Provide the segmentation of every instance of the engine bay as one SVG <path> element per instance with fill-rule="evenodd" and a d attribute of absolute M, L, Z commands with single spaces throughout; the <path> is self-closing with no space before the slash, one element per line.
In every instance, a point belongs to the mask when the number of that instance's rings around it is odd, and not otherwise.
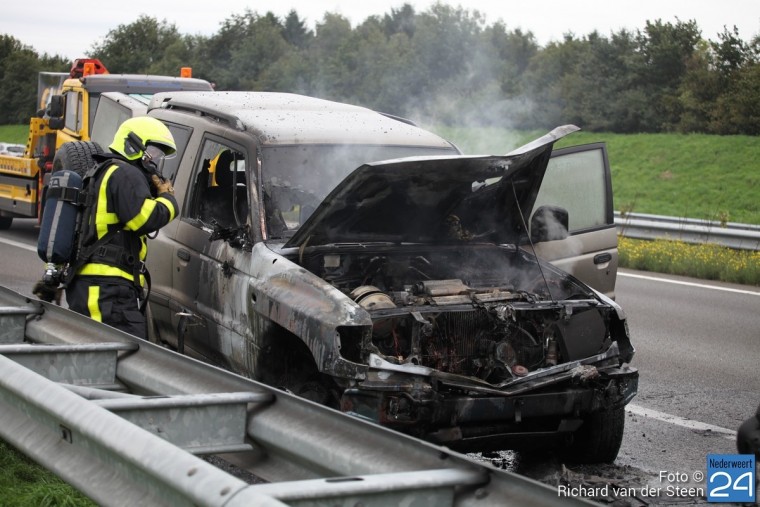
<path fill-rule="evenodd" d="M 609 308 L 584 286 L 551 266 L 539 265 L 533 256 L 513 246 L 480 245 L 472 248 L 442 246 L 434 249 L 344 248 L 339 251 L 314 251 L 301 258 L 301 265 L 336 287 L 369 313 L 373 323 L 371 337 L 360 345 L 364 360 L 371 352 L 394 364 L 409 364 L 427 367 L 443 372 L 477 378 L 495 385 L 539 369 L 590 356 L 606 348 L 611 342 L 608 321 Z"/>

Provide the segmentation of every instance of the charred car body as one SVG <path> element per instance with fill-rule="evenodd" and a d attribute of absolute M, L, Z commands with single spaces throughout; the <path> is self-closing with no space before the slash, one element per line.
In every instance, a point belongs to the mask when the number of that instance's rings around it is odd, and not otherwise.
<path fill-rule="evenodd" d="M 223 93 L 169 92 L 154 96 L 148 112 L 168 124 L 178 142 L 178 157 L 168 161 L 163 173 L 173 180 L 182 215 L 163 230 L 150 246 L 148 264 L 153 280 L 149 306 L 151 339 L 232 370 L 364 418 L 463 451 L 547 446 L 568 450 L 584 461 L 610 461 L 616 457 L 623 432 L 623 407 L 636 394 L 638 373 L 628 366 L 633 354 L 624 315 L 613 299 L 617 256 L 607 160 L 603 144 L 552 152 L 555 140 L 578 129 L 568 125 L 504 156 L 464 156 L 450 143 L 407 122 L 357 107 L 288 94 L 235 92 Z M 555 266 L 564 264 L 576 277 Z"/>

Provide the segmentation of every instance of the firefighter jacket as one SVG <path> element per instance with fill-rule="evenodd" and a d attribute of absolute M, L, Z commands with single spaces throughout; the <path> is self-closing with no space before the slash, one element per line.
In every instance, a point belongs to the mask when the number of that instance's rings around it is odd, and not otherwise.
<path fill-rule="evenodd" d="M 102 155 L 94 158 L 107 166 L 100 170 L 92 188 L 94 200 L 91 204 L 86 226 L 82 230 L 84 246 L 91 245 L 107 235 L 112 236 L 85 259 L 81 259 L 85 262 L 76 272 L 76 276 L 118 277 L 128 280 L 141 287 L 145 284 L 143 264 L 147 254 L 147 235 L 156 231 L 174 219 L 178 212 L 177 200 L 169 193 L 163 193 L 155 197 L 151 193 L 151 186 L 143 170 L 115 155 Z"/>

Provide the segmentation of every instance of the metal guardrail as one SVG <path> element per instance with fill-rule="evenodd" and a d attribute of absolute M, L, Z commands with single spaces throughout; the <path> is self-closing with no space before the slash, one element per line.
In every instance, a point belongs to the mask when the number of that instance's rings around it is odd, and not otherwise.
<path fill-rule="evenodd" d="M 102 505 L 194 505 L 235 506 L 330 505 L 511 506 L 590 505 L 583 499 L 559 497 L 555 489 L 441 447 L 383 428 L 164 349 L 52 304 L 32 300 L 0 286 L 0 436 Z M 213 453 L 271 483 L 250 484 L 193 455 Z"/>
<path fill-rule="evenodd" d="M 622 236 L 636 239 L 666 239 L 677 240 L 689 243 L 713 243 L 735 249 L 760 250 L 760 226 L 730 222 L 724 223 L 714 221 L 636 213 L 625 213 L 615 212 L 615 223 L 619 232 Z"/>

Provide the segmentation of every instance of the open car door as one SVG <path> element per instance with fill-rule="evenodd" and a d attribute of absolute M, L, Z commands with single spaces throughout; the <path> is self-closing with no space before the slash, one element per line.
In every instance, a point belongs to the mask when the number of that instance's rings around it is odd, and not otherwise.
<path fill-rule="evenodd" d="M 609 297 L 614 298 L 616 276 L 618 264 L 617 237 L 614 219 L 610 170 L 605 143 L 595 143 L 554 150 L 531 213 L 530 232 L 537 255 L 576 277 Z M 566 234 L 556 234 L 553 230 L 556 226 L 568 228 Z M 553 221 L 561 223 L 546 223 Z"/>

